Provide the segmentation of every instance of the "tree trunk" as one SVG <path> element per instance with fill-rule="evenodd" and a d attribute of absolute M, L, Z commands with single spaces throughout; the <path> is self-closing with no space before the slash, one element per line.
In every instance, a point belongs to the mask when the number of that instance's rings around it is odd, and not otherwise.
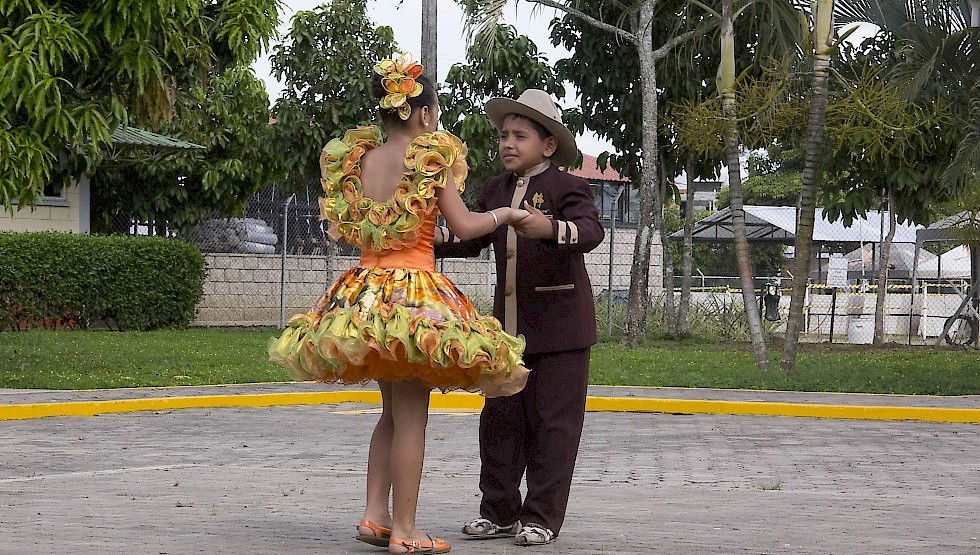
<path fill-rule="evenodd" d="M 722 5 L 721 36 L 722 61 L 718 72 L 718 86 L 722 96 L 722 108 L 725 119 L 725 146 L 732 219 L 733 223 L 736 255 L 740 278 L 744 308 L 749 327 L 756 363 L 759 369 L 768 370 L 769 362 L 759 310 L 756 300 L 753 272 L 745 222 L 739 154 L 740 145 L 738 136 L 736 102 L 734 90 L 735 84 L 735 41 L 731 0 L 723 0 Z"/>
<path fill-rule="evenodd" d="M 728 91 L 723 94 L 723 108 L 726 119 L 726 154 L 732 218 L 733 222 L 736 257 L 739 270 L 743 304 L 748 323 L 757 367 L 761 370 L 768 370 L 769 363 L 759 309 L 756 300 L 756 294 L 744 213 L 739 153 L 739 142 L 737 136 L 734 92 Z"/>
<path fill-rule="evenodd" d="M 641 145 L 643 162 L 639 195 L 639 218 L 631 271 L 628 306 L 625 324 L 624 342 L 628 346 L 637 346 L 645 334 L 647 311 L 649 303 L 649 271 L 656 214 L 662 212 L 662 202 L 657 184 L 658 178 L 658 147 L 657 133 L 658 111 L 656 68 L 652 41 L 651 24 L 653 16 L 653 4 L 645 1 L 640 7 L 637 28 L 639 39 L 638 49 L 641 77 L 642 115 L 643 124 Z"/>
<path fill-rule="evenodd" d="M 686 206 L 685 215 L 682 260 L 682 273 L 678 323 L 678 332 L 683 335 L 689 333 L 690 329 L 691 280 L 693 268 L 693 229 L 695 222 L 694 204 L 695 196 L 693 177 L 695 170 L 693 160 L 689 159 L 686 165 L 685 172 L 687 176 Z"/>
<path fill-rule="evenodd" d="M 805 296 L 810 272 L 818 180 L 822 163 L 824 126 L 829 85 L 828 80 L 832 38 L 832 15 L 834 0 L 818 0 L 815 9 L 814 41 L 815 49 L 811 97 L 806 136 L 805 159 L 800 200 L 800 211 L 797 224 L 795 253 L 793 264 L 793 281 L 781 368 L 784 373 L 791 374 L 795 368 L 800 331 L 802 327 Z"/>
<path fill-rule="evenodd" d="M 892 191 L 888 191 L 887 202 L 889 225 L 889 229 L 880 249 L 879 268 L 877 279 L 877 285 L 875 315 L 875 329 L 873 341 L 873 345 L 882 345 L 885 341 L 885 304 L 887 293 L 888 262 L 897 225 L 897 220 L 894 208 L 893 195 Z"/>
<path fill-rule="evenodd" d="M 437 61 L 437 0 L 422 0 L 421 37 L 421 59 L 420 61 L 424 68 L 424 73 L 434 84 L 438 84 Z"/>

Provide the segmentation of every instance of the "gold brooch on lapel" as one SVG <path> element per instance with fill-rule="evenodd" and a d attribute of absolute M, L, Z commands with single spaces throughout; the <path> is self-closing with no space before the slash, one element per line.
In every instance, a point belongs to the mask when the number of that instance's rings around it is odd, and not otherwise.
<path fill-rule="evenodd" d="M 544 198 L 542 193 L 538 192 L 533 195 L 532 200 L 532 204 L 535 208 L 540 209 L 544 202 Z"/>
<path fill-rule="evenodd" d="M 531 203 L 533 207 L 541 211 L 544 215 L 550 219 L 554 217 L 550 213 L 550 211 L 546 208 L 544 208 L 544 198 L 542 192 L 537 192 L 532 196 Z"/>

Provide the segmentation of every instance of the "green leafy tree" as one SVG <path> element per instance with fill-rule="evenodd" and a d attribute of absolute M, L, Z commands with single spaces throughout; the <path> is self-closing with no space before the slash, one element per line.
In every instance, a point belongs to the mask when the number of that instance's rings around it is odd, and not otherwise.
<path fill-rule="evenodd" d="M 838 19 L 844 22 L 869 22 L 878 27 L 878 33 L 866 41 L 866 50 L 887 68 L 887 80 L 908 100 L 922 107 L 932 103 L 943 103 L 958 124 L 942 128 L 942 142 L 949 147 L 948 159 L 935 192 L 937 201 L 955 197 L 976 187 L 980 167 L 980 45 L 980 4 L 976 0 L 929 0 L 880 3 L 861 1 L 848 2 L 841 7 Z"/>
<path fill-rule="evenodd" d="M 227 68 L 252 62 L 276 34 L 278 3 L 274 0 L 182 0 L 147 2 L 109 1 L 102 2 L 20 1 L 0 1 L 0 201 L 10 212 L 16 199 L 21 209 L 38 197 L 46 184 L 89 169 L 89 161 L 98 161 L 101 145 L 110 143 L 111 132 L 119 125 L 130 121 L 155 126 L 172 117 L 175 102 Z"/>
<path fill-rule="evenodd" d="M 466 64 L 458 63 L 450 68 L 445 83 L 446 89 L 440 94 L 441 122 L 446 129 L 460 137 L 467 144 L 470 169 L 467 181 L 466 195 L 468 199 L 476 199 L 482 186 L 490 177 L 503 172 L 503 167 L 497 158 L 497 133 L 482 107 L 490 98 L 500 96 L 513 98 L 528 88 L 539 88 L 561 99 L 565 89 L 556 78 L 552 65 L 539 53 L 536 45 L 527 36 L 519 36 L 513 26 L 497 25 L 495 32 L 495 48 L 489 53 L 478 45 L 471 45 L 467 50 Z"/>
<path fill-rule="evenodd" d="M 842 48 L 839 79 L 848 93 L 828 107 L 828 138 L 834 153 L 831 186 L 824 192 L 831 217 L 851 218 L 879 206 L 890 188 L 895 196 L 895 210 L 902 218 L 927 225 L 941 215 L 935 208 L 977 187 L 980 151 L 975 144 L 980 101 L 980 34 L 968 27 L 968 6 L 958 1 L 932 0 L 927 10 L 899 9 L 902 5 L 874 7 L 858 5 L 845 11 L 844 20 L 868 20 L 881 28 L 859 48 Z"/>
<path fill-rule="evenodd" d="M 830 216 L 848 219 L 882 205 L 890 217 L 887 236 L 879 252 L 882 261 L 888 260 L 898 218 L 928 224 L 939 215 L 936 208 L 979 187 L 980 155 L 976 121 L 980 116 L 980 34 L 969 28 L 969 7 L 962 1 L 932 0 L 921 10 L 921 3 L 880 6 L 855 5 L 843 17 L 870 20 L 881 30 L 860 49 L 843 49 L 841 79 L 853 89 L 828 111 L 828 137 L 835 151 L 829 188 L 825 189 Z M 877 345 L 884 341 L 884 310 L 888 264 L 880 263 L 874 340 Z"/>
<path fill-rule="evenodd" d="M 131 220 L 155 222 L 153 232 L 160 234 L 167 230 L 186 230 L 215 210 L 223 214 L 243 213 L 247 197 L 276 180 L 280 172 L 279 159 L 271 149 L 272 131 L 269 125 L 269 102 L 264 82 L 257 79 L 250 68 L 237 67 L 211 79 L 206 88 L 198 88 L 193 95 L 182 96 L 176 103 L 174 119 L 162 125 L 161 132 L 204 146 L 205 150 L 183 151 L 160 158 L 139 150 L 132 150 L 121 158 L 102 164 L 92 177 L 92 211 L 93 231 L 107 233 L 120 230 L 122 221 L 127 226 Z"/>
<path fill-rule="evenodd" d="M 752 15 L 745 10 L 755 7 L 772 7 L 771 12 L 783 17 L 771 18 L 779 23 L 770 27 L 774 32 L 756 36 L 776 37 L 776 40 L 759 41 L 767 46 L 759 48 L 767 53 L 793 47 L 797 43 L 799 31 L 798 16 L 790 2 L 775 0 L 769 3 L 757 2 L 736 3 L 732 0 L 721 0 L 717 10 L 705 5 L 705 9 L 720 21 L 720 46 L 721 54 L 716 81 L 717 91 L 721 98 L 721 113 L 724 120 L 723 138 L 730 196 L 736 257 L 742 288 L 743 302 L 751 335 L 757 366 L 763 370 L 768 369 L 768 359 L 759 311 L 754 301 L 755 291 L 745 219 L 741 173 L 740 153 L 742 146 L 739 135 L 738 112 L 736 101 L 736 41 L 735 22 L 741 16 Z"/>
<path fill-rule="evenodd" d="M 305 192 L 313 184 L 318 183 L 320 175 L 318 163 L 320 150 L 331 138 L 356 125 L 368 124 L 376 120 L 377 106 L 371 91 L 372 66 L 380 59 L 391 56 L 397 49 L 392 29 L 385 26 L 375 27 L 366 16 L 366 0 L 336 0 L 313 11 L 300 11 L 294 15 L 290 31 L 282 44 L 276 46 L 271 61 L 274 74 L 285 86 L 273 109 L 275 148 L 287 170 L 284 186 L 288 190 Z"/>
<path fill-rule="evenodd" d="M 606 42 L 624 45 L 633 56 L 618 58 L 624 66 L 636 60 L 637 75 L 629 94 L 619 98 L 623 105 L 639 106 L 642 114 L 640 141 L 642 152 L 654 153 L 643 158 L 639 190 L 639 226 L 633 256 L 624 342 L 629 345 L 637 344 L 645 334 L 647 310 L 649 303 L 649 271 L 654 234 L 659 233 L 662 245 L 667 243 L 662 220 L 665 188 L 660 166 L 658 139 L 658 93 L 664 83 L 658 82 L 658 63 L 667 57 L 678 46 L 705 32 L 708 26 L 698 26 L 701 21 L 691 3 L 655 0 L 632 2 L 601 3 L 578 0 L 526 0 L 533 4 L 554 8 L 606 33 Z M 499 0 L 464 0 L 464 4 L 474 23 L 482 31 L 477 33 L 477 43 L 492 45 L 495 25 L 500 19 L 506 2 Z M 585 68 L 585 75 L 600 75 L 591 68 Z"/>
<path fill-rule="evenodd" d="M 742 185 L 744 205 L 791 206 L 796 205 L 802 185 L 801 164 L 803 151 L 798 149 L 786 150 L 774 146 L 766 154 L 754 153 L 749 155 L 747 162 L 748 176 Z M 724 187 L 718 195 L 717 204 L 720 207 L 730 206 L 730 189 Z"/>
<path fill-rule="evenodd" d="M 663 313 L 669 333 L 676 336 L 686 327 L 685 289 L 683 285 L 680 311 L 676 310 L 673 286 L 675 269 L 663 213 L 677 193 L 671 178 L 683 170 L 686 154 L 677 148 L 669 125 L 664 125 L 659 112 L 654 125 L 658 155 L 644 157 L 644 103 L 650 104 L 652 99 L 636 92 L 636 85 L 642 78 L 641 52 L 636 43 L 610 39 L 611 30 L 594 24 L 587 19 L 612 23 L 632 31 L 638 23 L 635 7 L 578 2 L 574 7 L 583 14 L 568 13 L 553 23 L 551 41 L 575 52 L 571 58 L 559 61 L 556 65 L 560 78 L 573 83 L 580 96 L 580 116 L 568 118 L 573 130 L 583 131 L 586 125 L 611 143 L 617 152 L 599 154 L 599 165 L 608 164 L 635 183 L 641 184 L 639 195 L 642 206 L 644 172 L 654 173 L 654 189 L 649 191 L 648 201 L 656 205 L 649 223 L 659 236 L 664 273 L 657 278 L 665 288 Z M 654 62 L 655 71 L 647 76 L 669 86 L 659 86 L 655 100 L 658 107 L 665 107 L 678 98 L 700 94 L 705 80 L 710 79 L 711 71 L 705 71 L 705 59 L 714 54 L 707 52 L 692 56 L 679 46 L 668 55 L 663 55 Z M 696 20 L 695 10 L 678 2 L 653 2 L 656 14 L 665 14 L 681 9 L 688 19 L 682 22 L 669 20 L 651 26 L 652 43 L 658 44 L 669 43 L 680 30 L 693 27 Z M 716 162 L 698 162 L 695 166 L 699 172 L 713 174 Z M 626 327 L 641 328 L 644 315 L 631 312 L 637 319 Z M 640 248 L 649 261 L 651 245 Z M 653 238 L 653 233 L 637 235 Z M 637 32 L 638 40 L 647 34 Z M 639 271 L 639 263 L 631 271 Z M 641 228 L 644 213 L 641 207 Z"/>
<path fill-rule="evenodd" d="M 923 203 L 926 188 L 936 187 L 943 171 L 941 137 L 934 129 L 949 126 L 948 111 L 940 104 L 932 104 L 923 109 L 904 99 L 885 81 L 883 67 L 861 69 L 861 73 L 852 77 L 844 72 L 851 68 L 842 67 L 840 72 L 848 82 L 854 82 L 853 90 L 828 105 L 827 121 L 828 125 L 827 136 L 833 153 L 829 167 L 827 183 L 822 186 L 821 197 L 825 212 L 831 221 L 841 218 L 847 223 L 871 209 L 880 207 L 883 215 L 888 217 L 888 229 L 878 251 L 879 258 L 873 343 L 882 344 L 885 339 L 885 304 L 890 254 L 898 220 L 927 221 L 935 208 Z"/>
<path fill-rule="evenodd" d="M 642 142 L 644 112 L 641 99 L 631 94 L 640 77 L 639 52 L 628 44 L 608 41 L 608 32 L 601 31 L 570 13 L 553 30 L 553 41 L 575 51 L 575 56 L 558 64 L 560 76 L 573 82 L 581 93 L 584 120 L 617 147 L 622 154 L 610 156 L 609 161 L 624 174 L 639 178 L 639 168 L 650 161 Z M 705 93 L 705 83 L 712 81 L 723 58 L 717 22 L 722 19 L 716 2 L 658 2 L 655 9 L 663 11 L 666 23 L 652 25 L 653 43 L 668 44 L 680 33 L 666 13 L 685 13 L 687 29 L 701 22 L 708 31 L 696 40 L 679 45 L 656 63 L 656 71 L 661 83 L 657 104 L 668 108 L 658 133 L 659 163 L 662 175 L 671 177 L 685 170 L 690 181 L 714 176 L 724 156 L 720 135 L 713 137 L 718 147 L 699 151 L 678 141 L 676 121 L 670 114 L 670 107 L 683 101 L 701 102 Z M 736 6 L 742 18 L 728 18 L 732 30 L 737 23 L 740 40 L 736 45 L 732 32 L 728 33 L 731 56 L 745 66 L 792 41 L 784 35 L 773 34 L 773 29 L 786 28 L 775 24 L 793 11 L 783 2 L 744 2 Z M 638 6 L 623 4 L 618 7 L 595 3 L 586 6 L 581 4 L 577 7 L 589 15 L 613 22 L 618 17 L 630 17 Z M 670 244 L 662 233 L 667 291 L 665 312 L 670 320 L 673 312 L 672 290 L 674 267 Z M 680 260 L 683 270 L 678 328 L 684 329 L 687 308 L 691 263 L 689 258 Z M 676 194 L 666 179 L 660 181 L 660 194 L 666 199 Z M 691 242 L 686 240 L 684 252 L 693 252 Z M 657 228 L 663 233 L 668 227 L 657 222 Z M 603 75 L 604 79 L 593 79 L 596 73 Z M 794 17 L 793 26 L 799 28 Z"/>

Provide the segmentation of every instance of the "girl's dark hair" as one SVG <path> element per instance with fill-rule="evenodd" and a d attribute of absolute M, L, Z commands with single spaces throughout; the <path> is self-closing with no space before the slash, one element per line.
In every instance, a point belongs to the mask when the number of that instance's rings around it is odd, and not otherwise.
<path fill-rule="evenodd" d="M 426 106 L 431 108 L 437 105 L 438 100 L 436 88 L 429 78 L 424 75 L 420 75 L 416 78 L 416 82 L 422 85 L 422 91 L 417 97 L 410 97 L 406 100 L 413 110 Z M 376 73 L 372 77 L 372 93 L 377 103 L 387 94 L 382 85 L 382 76 Z M 386 126 L 404 123 L 398 115 L 397 110 L 387 110 L 379 108 L 382 121 Z"/>

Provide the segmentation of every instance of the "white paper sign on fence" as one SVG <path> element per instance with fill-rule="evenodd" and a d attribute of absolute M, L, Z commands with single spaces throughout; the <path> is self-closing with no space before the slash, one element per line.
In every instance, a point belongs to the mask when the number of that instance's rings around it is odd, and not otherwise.
<path fill-rule="evenodd" d="M 828 259 L 827 284 L 828 287 L 846 287 L 847 283 L 847 278 L 848 260 L 843 257 L 837 257 Z"/>

